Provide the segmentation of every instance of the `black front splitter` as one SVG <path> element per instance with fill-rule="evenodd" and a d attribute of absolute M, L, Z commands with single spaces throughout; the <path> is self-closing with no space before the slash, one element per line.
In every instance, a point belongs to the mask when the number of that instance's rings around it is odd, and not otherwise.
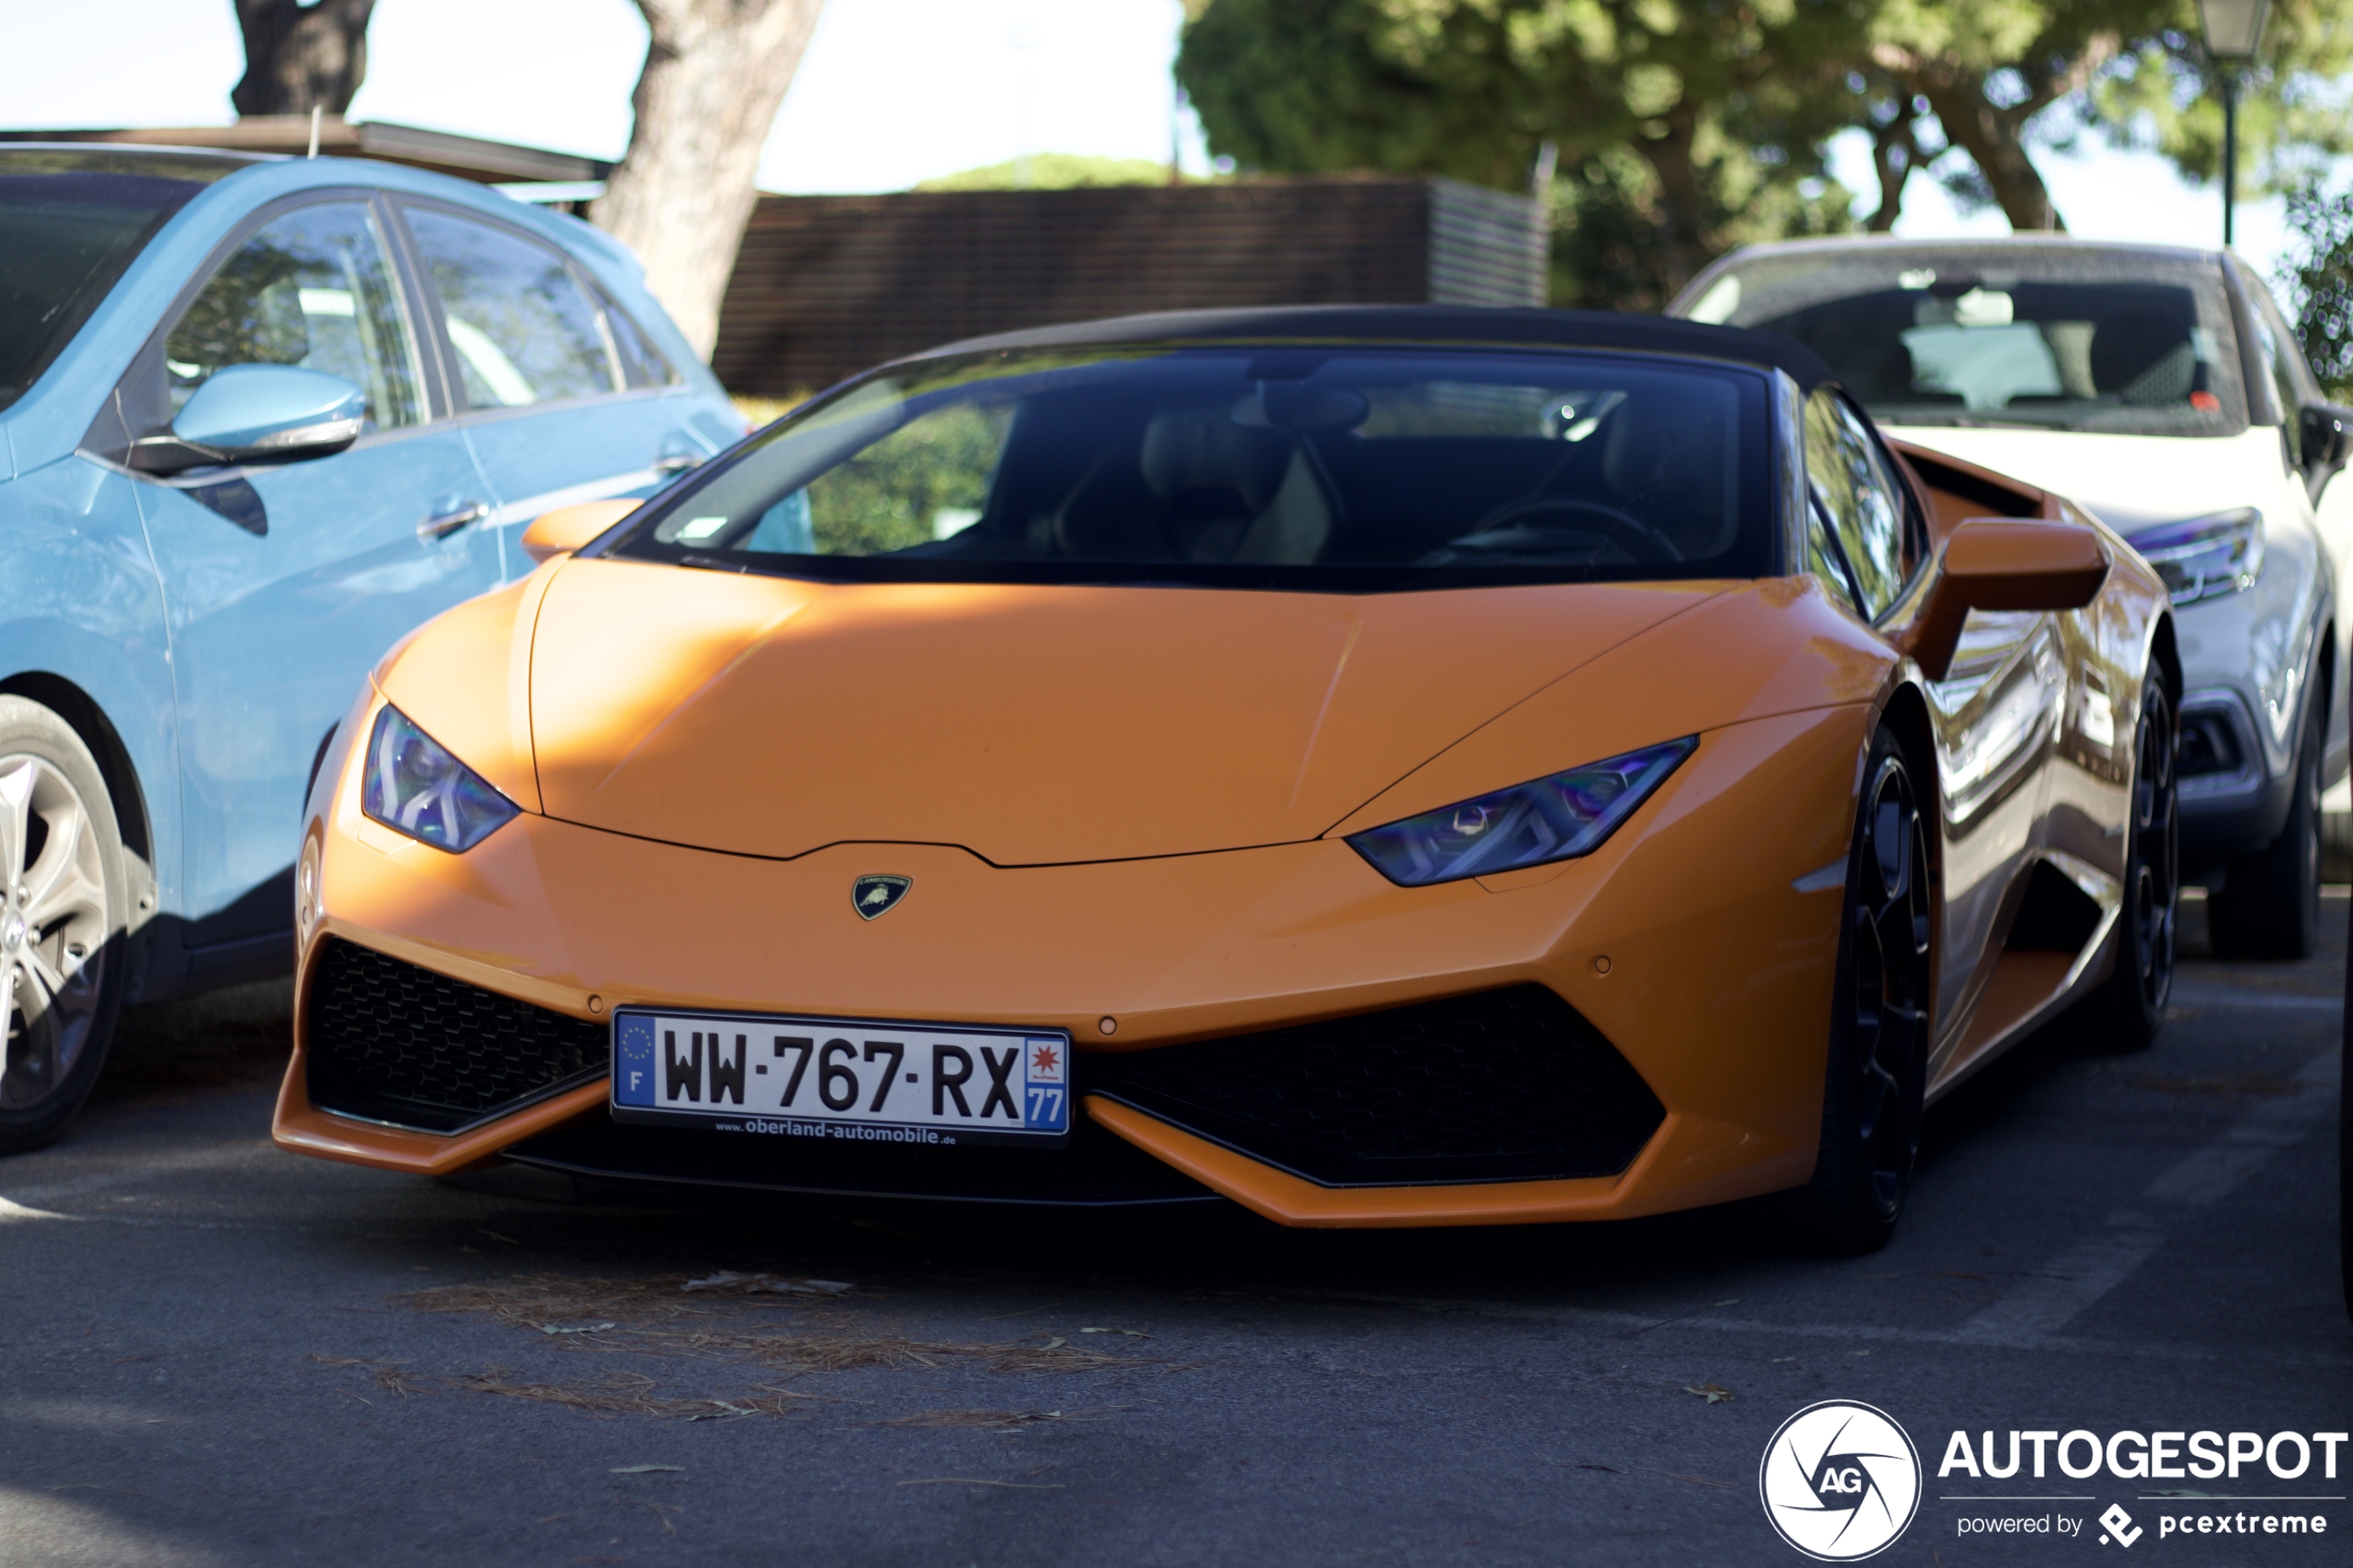
<path fill-rule="evenodd" d="M 863 1198 L 1088 1208 L 1223 1204 L 1226 1199 L 1081 1116 L 1066 1145 L 1050 1149 L 817 1144 L 748 1135 L 620 1124 L 599 1114 L 550 1130 L 501 1150 L 502 1158 L 519 1164 L 575 1176 Z"/>

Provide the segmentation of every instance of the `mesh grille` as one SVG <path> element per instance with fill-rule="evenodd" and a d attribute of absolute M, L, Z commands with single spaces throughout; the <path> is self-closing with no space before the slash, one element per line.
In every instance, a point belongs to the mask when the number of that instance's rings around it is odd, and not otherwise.
<path fill-rule="evenodd" d="M 1539 1179 L 1616 1174 L 1625 1169 L 1664 1120 L 1664 1107 L 1637 1073 L 1594 1027 L 1548 988 L 1530 985 L 1318 1023 L 1131 1053 L 1090 1053 L 1084 1069 L 1084 1090 L 1112 1098 L 1324 1185 Z"/>
<path fill-rule="evenodd" d="M 479 988 L 339 939 L 323 953 L 309 990 L 308 1084 L 311 1102 L 322 1110 L 434 1132 L 450 1132 L 609 1070 L 610 1049 L 607 1028 Z"/>

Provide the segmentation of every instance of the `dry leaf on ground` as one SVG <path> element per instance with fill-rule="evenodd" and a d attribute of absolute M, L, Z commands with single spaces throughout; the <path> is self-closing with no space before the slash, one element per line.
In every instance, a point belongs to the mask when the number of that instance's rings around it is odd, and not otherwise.
<path fill-rule="evenodd" d="M 723 1270 L 710 1276 L 686 1281 L 681 1289 L 686 1292 L 711 1289 L 736 1290 L 748 1294 L 761 1293 L 833 1297 L 846 1294 L 857 1288 L 850 1283 L 813 1278 L 787 1278 L 762 1273 L 747 1274 Z"/>
<path fill-rule="evenodd" d="M 617 1372 L 598 1380 L 543 1382 L 520 1379 L 508 1369 L 496 1368 L 443 1381 L 444 1387 L 554 1404 L 595 1414 L 633 1414 L 686 1420 L 761 1415 L 780 1417 L 788 1413 L 793 1403 L 791 1395 L 739 1396 L 733 1399 L 658 1396 L 654 1378 Z"/>
<path fill-rule="evenodd" d="M 724 1293 L 714 1287 L 688 1298 L 677 1276 L 625 1281 L 541 1273 L 511 1276 L 505 1282 L 434 1287 L 395 1298 L 418 1311 L 475 1313 L 548 1334 L 550 1323 L 610 1322 L 610 1328 L 564 1337 L 569 1348 L 680 1355 L 735 1361 L 752 1361 L 777 1372 L 799 1373 L 938 1366 L 954 1361 L 980 1361 L 997 1372 L 1014 1374 L 1076 1373 L 1151 1366 L 1176 1371 L 1179 1362 L 1074 1347 L 1064 1338 L 1043 1332 L 1007 1342 L 938 1342 L 859 1325 L 849 1303 L 809 1302 L 789 1321 L 774 1315 L 783 1304 L 754 1298 L 774 1292 L 744 1288 L 746 1283 L 774 1276 L 736 1276 Z"/>

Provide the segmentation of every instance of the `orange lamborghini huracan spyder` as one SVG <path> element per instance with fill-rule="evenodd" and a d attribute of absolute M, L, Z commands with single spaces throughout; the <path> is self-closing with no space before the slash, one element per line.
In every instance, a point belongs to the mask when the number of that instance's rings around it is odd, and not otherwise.
<path fill-rule="evenodd" d="M 297 1046 L 275 1117 L 283 1147 L 396 1171 L 445 1174 L 501 1159 L 569 1173 L 799 1190 L 1088 1205 L 1228 1198 L 1289 1225 L 1416 1225 L 1612 1219 L 1773 1193 L 1817 1246 L 1876 1246 L 1904 1208 L 1923 1107 L 2061 1009 L 2129 1047 L 2158 1029 L 2173 969 L 2177 660 L 2161 581 L 2118 537 L 2063 500 L 1933 453 L 1891 447 L 1809 352 L 1773 335 L 1655 320 L 1536 311 L 1349 307 L 1136 318 L 974 342 L 888 365 L 816 400 L 648 501 L 570 508 L 531 529 L 535 573 L 440 617 L 384 659 L 321 762 L 297 865 Z"/>

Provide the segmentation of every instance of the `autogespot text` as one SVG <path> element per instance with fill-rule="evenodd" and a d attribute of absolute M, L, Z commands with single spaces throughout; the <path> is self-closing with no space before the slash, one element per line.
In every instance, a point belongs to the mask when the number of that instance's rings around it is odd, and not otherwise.
<path fill-rule="evenodd" d="M 2274 1479 L 2292 1480 L 2305 1476 L 2318 1458 L 2322 1479 L 2337 1478 L 2340 1448 L 2353 1436 L 2344 1432 L 2260 1434 L 2252 1432 L 2119 1431 L 2105 1436 L 2082 1428 L 2062 1433 L 2056 1430 L 2009 1431 L 2006 1447 L 1997 1445 L 1995 1434 L 1986 1430 L 1977 1449 L 1965 1431 L 1953 1431 L 1937 1474 L 1941 1479 L 1961 1474 L 1974 1478 L 2005 1479 L 2020 1475 L 2022 1464 L 2031 1463 L 2032 1477 L 2045 1477 L 2051 1462 L 2066 1476 L 2082 1481 L 2105 1472 L 2118 1479 L 2138 1480 L 2239 1478 L 2259 1462 Z"/>

